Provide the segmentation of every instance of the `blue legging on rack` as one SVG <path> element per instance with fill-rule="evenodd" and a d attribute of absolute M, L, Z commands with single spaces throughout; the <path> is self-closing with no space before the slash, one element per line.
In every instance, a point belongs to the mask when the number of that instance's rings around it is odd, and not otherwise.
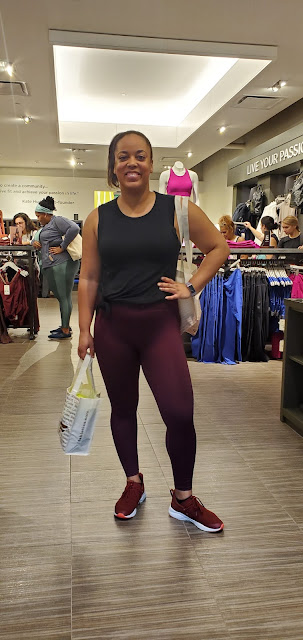
<path fill-rule="evenodd" d="M 228 364 L 234 364 L 241 359 L 241 335 L 243 295 L 242 288 L 242 273 L 237 268 L 226 281 L 221 274 L 217 274 L 206 286 L 201 293 L 200 302 L 202 313 L 198 332 L 192 339 L 192 353 L 195 358 L 206 363 L 217 362 Z"/>
<path fill-rule="evenodd" d="M 171 461 L 176 489 L 191 490 L 196 448 L 196 436 L 193 421 L 193 397 L 191 381 L 180 332 L 180 320 L 176 301 L 134 306 L 112 304 L 108 313 L 101 310 L 97 313 L 95 324 L 94 338 L 96 354 L 111 404 L 111 426 L 114 442 L 123 468 L 127 477 L 135 476 L 139 470 L 137 446 L 137 423 L 138 389 L 140 364 L 154 396 L 166 427 L 166 447 Z"/>

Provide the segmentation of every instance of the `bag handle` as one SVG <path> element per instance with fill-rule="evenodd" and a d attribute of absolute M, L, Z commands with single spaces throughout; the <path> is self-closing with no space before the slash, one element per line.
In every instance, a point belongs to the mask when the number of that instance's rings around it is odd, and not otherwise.
<path fill-rule="evenodd" d="M 74 383 L 72 386 L 72 391 L 73 391 L 77 394 L 79 390 L 81 385 L 83 382 L 88 368 L 92 369 L 92 360 L 91 356 L 87 353 L 83 361 L 79 361 L 76 373 L 76 378 Z"/>
<path fill-rule="evenodd" d="M 188 265 L 188 270 L 192 269 L 191 268 L 193 255 L 192 244 L 190 240 L 189 232 L 188 209 L 188 197 L 175 196 L 175 206 L 180 235 L 181 245 L 184 238 L 185 245 L 186 257 Z M 181 251 L 181 260 L 183 265 L 183 256 Z"/>

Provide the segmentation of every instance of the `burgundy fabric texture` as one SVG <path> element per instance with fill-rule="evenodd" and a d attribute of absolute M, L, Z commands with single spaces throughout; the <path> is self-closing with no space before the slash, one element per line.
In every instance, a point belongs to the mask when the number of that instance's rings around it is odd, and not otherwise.
<path fill-rule="evenodd" d="M 176 301 L 166 301 L 147 305 L 111 305 L 109 314 L 100 309 L 96 317 L 94 337 L 96 354 L 111 404 L 111 428 L 118 455 L 127 477 L 135 475 L 139 472 L 137 445 L 137 410 L 139 394 L 138 386 L 140 365 L 153 393 L 166 428 L 166 447 L 172 464 L 175 486 L 179 490 L 191 490 L 196 447 L 196 436 L 193 421 L 193 397 L 191 381 L 180 332 L 180 320 Z"/>

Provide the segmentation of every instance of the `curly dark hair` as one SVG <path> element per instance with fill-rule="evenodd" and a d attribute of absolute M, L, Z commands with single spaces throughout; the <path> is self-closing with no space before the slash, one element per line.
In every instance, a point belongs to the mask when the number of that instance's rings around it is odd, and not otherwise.
<path fill-rule="evenodd" d="M 31 231 L 37 230 L 37 226 L 34 223 L 29 217 L 26 213 L 21 212 L 14 215 L 13 222 L 14 226 L 18 217 L 23 219 L 25 223 L 25 229 L 27 234 L 30 234 Z"/>
<path fill-rule="evenodd" d="M 40 206 L 42 206 L 49 209 L 49 210 L 54 211 L 56 210 L 54 199 L 50 196 L 48 196 L 39 202 Z"/>

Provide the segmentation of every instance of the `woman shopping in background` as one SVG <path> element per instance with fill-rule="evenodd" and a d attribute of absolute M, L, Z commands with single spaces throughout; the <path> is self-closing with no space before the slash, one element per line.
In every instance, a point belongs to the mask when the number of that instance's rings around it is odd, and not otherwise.
<path fill-rule="evenodd" d="M 274 222 L 273 218 L 270 216 L 264 216 L 261 220 L 261 231 L 259 231 L 253 227 L 250 222 L 243 222 L 244 226 L 249 229 L 256 238 L 261 242 L 261 246 L 264 246 L 266 241 L 266 237 L 270 232 L 270 242 L 269 246 L 276 248 L 278 245 L 278 239 L 277 235 L 272 232 L 278 228 L 278 224 Z"/>
<path fill-rule="evenodd" d="M 48 337 L 51 339 L 65 339 L 71 337 L 70 319 L 72 308 L 72 293 L 74 282 L 74 278 L 79 268 L 79 260 L 72 260 L 67 250 L 68 245 L 72 242 L 79 232 L 79 228 L 76 223 L 64 217 L 60 216 L 54 215 L 55 208 L 54 199 L 48 196 L 36 206 L 35 212 L 41 226 L 43 227 L 39 235 L 39 240 L 34 240 L 32 243 L 37 250 L 41 250 L 42 273 L 47 279 L 50 289 L 59 302 L 61 317 L 61 326 L 57 329 L 51 331 Z"/>
<path fill-rule="evenodd" d="M 108 181 L 111 186 L 120 186 L 121 194 L 118 198 L 92 211 L 85 223 L 83 237 L 83 255 L 78 292 L 80 337 L 78 351 L 80 358 L 84 358 L 88 349 L 92 356 L 96 353 L 111 404 L 111 426 L 116 449 L 126 476 L 126 486 L 115 507 L 114 516 L 126 520 L 136 515 L 138 505 L 145 500 L 143 477 L 139 470 L 137 443 L 137 413 L 139 372 L 141 366 L 153 393 L 166 426 L 166 445 L 172 466 L 175 484 L 169 514 L 177 519 L 191 522 L 203 531 L 216 532 L 223 530 L 223 523 L 215 514 L 205 508 L 192 493 L 192 483 L 196 446 L 196 436 L 193 421 L 193 396 L 189 372 L 181 338 L 178 299 L 185 299 L 201 291 L 227 258 L 229 251 L 223 238 L 199 207 L 189 201 L 189 222 L 190 238 L 206 256 L 198 270 L 186 285 L 175 282 L 176 267 L 180 246 L 175 210 L 174 197 L 149 191 L 149 179 L 153 168 L 152 147 L 145 135 L 139 132 L 128 131 L 116 135 L 110 144 L 108 163 Z M 91 323 L 96 307 L 97 311 L 93 338 L 90 332 Z"/>
<path fill-rule="evenodd" d="M 34 234 L 37 228 L 36 226 L 26 213 L 19 213 L 14 216 L 13 221 L 13 226 L 17 226 L 17 231 L 18 237 L 22 239 L 21 244 L 26 245 L 30 245 Z"/>
<path fill-rule="evenodd" d="M 242 240 L 241 236 L 237 236 L 235 233 L 235 225 L 232 219 L 229 215 L 225 215 L 221 217 L 220 218 L 218 222 L 220 233 L 224 236 L 225 240 L 229 241 L 230 242 L 238 242 Z"/>
<path fill-rule="evenodd" d="M 288 216 L 283 219 L 282 224 L 282 228 L 286 236 L 280 239 L 278 246 L 286 249 L 290 248 L 294 248 L 303 249 L 303 233 L 300 233 L 300 227 L 299 229 L 298 219 L 294 216 Z"/>

